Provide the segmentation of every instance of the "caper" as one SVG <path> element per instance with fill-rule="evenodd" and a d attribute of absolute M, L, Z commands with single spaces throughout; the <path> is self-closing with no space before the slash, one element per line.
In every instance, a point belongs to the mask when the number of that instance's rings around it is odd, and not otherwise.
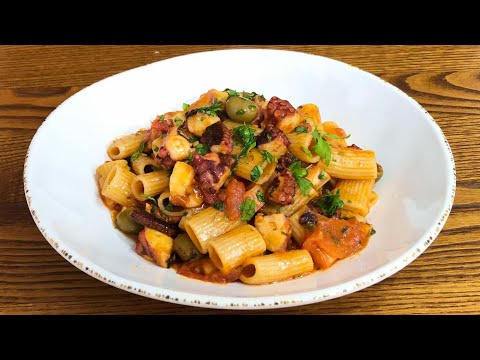
<path fill-rule="evenodd" d="M 377 177 L 375 182 L 377 182 L 382 178 L 383 174 L 383 167 L 379 164 L 377 162 Z"/>
<path fill-rule="evenodd" d="M 123 210 L 117 215 L 116 222 L 118 229 L 126 233 L 135 234 L 139 233 L 143 228 L 143 226 L 139 224 L 132 219 L 130 215 L 131 213 L 134 209 L 132 208 L 127 208 Z"/>
<path fill-rule="evenodd" d="M 249 123 L 253 121 L 257 116 L 258 112 L 258 108 L 256 104 L 252 101 L 243 97 L 237 96 L 232 96 L 227 100 L 226 105 L 226 111 L 229 118 L 235 121 Z"/>
<path fill-rule="evenodd" d="M 201 255 L 193 243 L 190 239 L 187 234 L 180 234 L 174 239 L 173 246 L 173 251 L 180 257 L 182 261 L 188 261 L 200 257 Z"/>

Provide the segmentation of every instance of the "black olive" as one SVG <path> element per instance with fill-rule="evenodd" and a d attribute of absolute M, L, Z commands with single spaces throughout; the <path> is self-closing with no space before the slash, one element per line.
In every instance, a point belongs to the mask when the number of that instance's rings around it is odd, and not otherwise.
<path fill-rule="evenodd" d="M 311 228 L 317 224 L 317 220 L 316 216 L 312 213 L 308 211 L 306 212 L 300 216 L 299 221 L 299 222 L 302 226 Z"/>

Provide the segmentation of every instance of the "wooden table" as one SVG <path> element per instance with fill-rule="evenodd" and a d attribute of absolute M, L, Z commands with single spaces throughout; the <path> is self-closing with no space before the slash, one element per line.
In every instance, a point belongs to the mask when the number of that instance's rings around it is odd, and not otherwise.
<path fill-rule="evenodd" d="M 5 46 L 0 48 L 0 314 L 219 314 L 232 312 L 187 307 L 148 299 L 119 290 L 94 279 L 72 266 L 45 241 L 33 222 L 24 197 L 22 177 L 25 153 L 36 130 L 51 111 L 68 97 L 91 83 L 125 70 L 178 55 L 233 46 Z M 271 46 L 322 55 L 343 61 L 373 73 L 392 83 L 413 97 L 433 115 L 448 139 L 454 154 L 457 171 L 457 194 L 451 214 L 441 234 L 424 254 L 400 272 L 378 284 L 351 295 L 321 303 L 299 307 L 268 311 L 264 313 L 303 314 L 416 314 L 480 313 L 480 46 Z"/>

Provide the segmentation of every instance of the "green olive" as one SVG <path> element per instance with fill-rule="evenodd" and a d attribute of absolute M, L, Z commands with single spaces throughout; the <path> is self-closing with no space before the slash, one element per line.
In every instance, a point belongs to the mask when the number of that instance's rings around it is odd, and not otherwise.
<path fill-rule="evenodd" d="M 233 96 L 228 99 L 226 103 L 226 111 L 229 118 L 235 121 L 249 123 L 253 121 L 257 116 L 258 112 L 258 108 L 256 104 L 252 101 L 243 97 L 237 96 Z"/>
<path fill-rule="evenodd" d="M 383 174 L 383 167 L 379 164 L 377 162 L 377 177 L 375 182 L 377 182 L 382 178 Z"/>
<path fill-rule="evenodd" d="M 190 239 L 187 234 L 180 234 L 174 239 L 173 246 L 173 251 L 180 257 L 182 261 L 188 261 L 202 256 L 193 243 Z"/>
<path fill-rule="evenodd" d="M 140 232 L 143 228 L 143 226 L 134 221 L 130 216 L 130 213 L 135 209 L 131 208 L 127 208 L 123 210 L 117 215 L 116 222 L 118 229 L 126 233 L 132 234 L 136 234 Z"/>

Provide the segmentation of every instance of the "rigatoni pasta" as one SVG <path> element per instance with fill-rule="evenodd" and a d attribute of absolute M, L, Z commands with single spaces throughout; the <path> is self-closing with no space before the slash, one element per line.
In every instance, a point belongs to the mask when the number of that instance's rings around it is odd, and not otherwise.
<path fill-rule="evenodd" d="M 252 285 L 266 284 L 306 275 L 316 269 L 327 269 L 336 262 L 354 254 L 366 246 L 373 231 L 365 218 L 379 198 L 373 187 L 384 171 L 376 161 L 375 152 L 347 144 L 348 135 L 335 121 L 322 122 L 318 106 L 310 102 L 295 108 L 287 101 L 274 96 L 267 101 L 264 96 L 256 93 L 226 89 L 222 91 L 212 89 L 203 94 L 193 104 L 183 104 L 183 110 L 169 112 L 156 116 L 150 127 L 114 140 L 106 150 L 110 160 L 96 167 L 95 177 L 102 199 L 109 209 L 117 229 L 136 238 L 135 251 L 145 259 L 165 268 L 175 268 L 180 275 L 200 280 L 221 283 L 237 281 Z"/>

